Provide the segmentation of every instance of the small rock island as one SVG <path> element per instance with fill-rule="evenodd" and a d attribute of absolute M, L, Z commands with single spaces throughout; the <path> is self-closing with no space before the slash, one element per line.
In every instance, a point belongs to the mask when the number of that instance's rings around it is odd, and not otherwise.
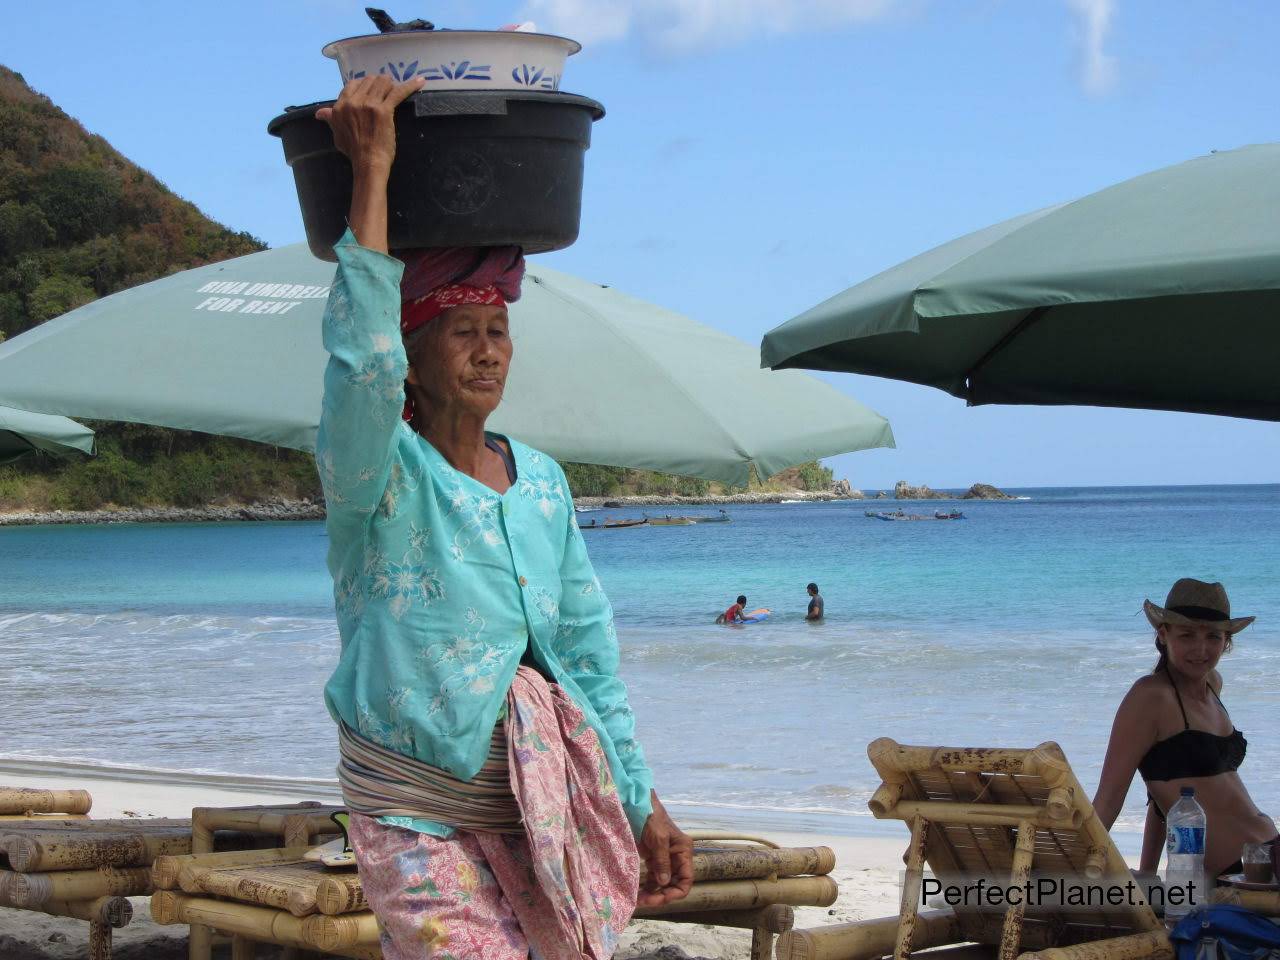
<path fill-rule="evenodd" d="M 964 493 L 957 496 L 955 493 L 936 491 L 926 485 L 913 486 L 903 479 L 894 484 L 893 500 L 941 500 L 945 499 L 986 500 L 1011 500 L 1016 499 L 992 485 L 983 483 L 975 483 Z"/>

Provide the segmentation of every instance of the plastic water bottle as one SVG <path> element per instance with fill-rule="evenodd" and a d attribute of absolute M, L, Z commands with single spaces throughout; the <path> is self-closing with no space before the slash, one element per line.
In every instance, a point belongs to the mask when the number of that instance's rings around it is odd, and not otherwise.
<path fill-rule="evenodd" d="M 1204 866 L 1206 819 L 1204 811 L 1195 798 L 1193 787 L 1182 787 L 1180 800 L 1167 813 L 1167 862 L 1165 884 L 1167 894 L 1175 888 L 1180 888 L 1181 897 L 1177 892 L 1166 899 L 1164 914 L 1166 920 L 1175 922 L 1206 901 Z M 1186 894 L 1191 883 L 1195 884 L 1190 903 Z"/>

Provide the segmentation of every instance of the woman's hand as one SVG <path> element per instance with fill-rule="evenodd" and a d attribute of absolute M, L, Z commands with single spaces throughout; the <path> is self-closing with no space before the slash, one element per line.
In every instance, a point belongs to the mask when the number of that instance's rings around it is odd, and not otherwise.
<path fill-rule="evenodd" d="M 676 826 L 667 813 L 655 793 L 651 793 L 653 811 L 646 822 L 637 848 L 647 868 L 647 879 L 641 889 L 638 901 L 641 906 L 659 906 L 684 898 L 689 892 L 693 883 L 693 841 Z"/>
<path fill-rule="evenodd" d="M 396 107 L 425 84 L 425 77 L 417 77 L 397 84 L 385 75 L 374 75 L 352 80 L 346 84 L 334 106 L 316 110 L 316 118 L 329 123 L 333 131 L 335 146 L 348 157 L 357 175 L 363 171 L 389 176 L 396 149 L 394 114 Z"/>
<path fill-rule="evenodd" d="M 425 85 L 424 76 L 396 84 L 383 74 L 351 80 L 343 89 L 334 106 L 320 108 L 316 113 L 317 119 L 328 122 L 333 132 L 335 146 L 352 162 L 353 190 L 349 221 L 352 230 L 361 246 L 388 253 L 386 187 L 396 152 L 395 109 L 406 99 Z"/>

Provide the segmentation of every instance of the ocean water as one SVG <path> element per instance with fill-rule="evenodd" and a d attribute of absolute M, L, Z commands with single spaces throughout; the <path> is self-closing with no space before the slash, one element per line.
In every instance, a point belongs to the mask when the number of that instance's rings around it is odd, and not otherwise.
<path fill-rule="evenodd" d="M 880 735 L 918 744 L 1031 746 L 1046 740 L 1059 741 L 1088 792 L 1095 788 L 1114 710 L 1129 685 L 1155 663 L 1152 634 L 1140 610 L 1144 596 L 1159 601 L 1179 575 L 1225 581 L 1236 612 L 1259 616 L 1223 661 L 1224 700 L 1250 745 L 1242 775 L 1261 808 L 1280 816 L 1280 746 L 1274 680 L 1280 661 L 1277 553 L 1280 547 L 1280 486 L 1034 489 L 1015 502 L 965 502 L 962 523 L 883 523 L 863 516 L 884 501 L 731 507 L 732 524 L 589 531 L 586 537 L 598 573 L 615 606 L 627 680 L 659 791 L 678 815 L 705 822 L 858 834 L 893 829 L 870 818 L 865 803 L 877 784 L 865 747 Z M 338 655 L 322 523 L 236 524 L 0 528 L 0 689 L 7 721 L 0 757 L 304 778 L 330 778 L 337 754 L 320 690 Z M 775 613 L 764 623 L 726 629 L 711 622 L 739 594 Z M 805 584 L 819 582 L 828 608 L 825 623 L 804 623 Z M 1117 830 L 1140 831 L 1143 792 L 1137 779 Z M 908 512 L 931 512 L 934 504 L 907 504 Z"/>

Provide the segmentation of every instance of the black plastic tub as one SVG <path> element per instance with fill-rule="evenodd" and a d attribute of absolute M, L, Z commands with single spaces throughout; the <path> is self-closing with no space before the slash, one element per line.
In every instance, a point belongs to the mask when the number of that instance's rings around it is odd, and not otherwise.
<path fill-rule="evenodd" d="M 578 237 L 585 151 L 589 148 L 592 123 L 605 115 L 599 102 L 571 93 L 509 91 L 421 92 L 408 99 L 396 112 L 397 152 L 389 183 L 389 244 L 392 250 L 422 247 L 518 244 L 531 254 L 570 246 Z M 349 160 L 335 148 L 329 124 L 315 118 L 316 111 L 334 101 L 289 108 L 269 123 L 268 132 L 282 139 L 286 161 L 293 171 L 310 250 L 319 258 L 335 261 L 332 247 L 345 230 L 353 187 Z"/>

